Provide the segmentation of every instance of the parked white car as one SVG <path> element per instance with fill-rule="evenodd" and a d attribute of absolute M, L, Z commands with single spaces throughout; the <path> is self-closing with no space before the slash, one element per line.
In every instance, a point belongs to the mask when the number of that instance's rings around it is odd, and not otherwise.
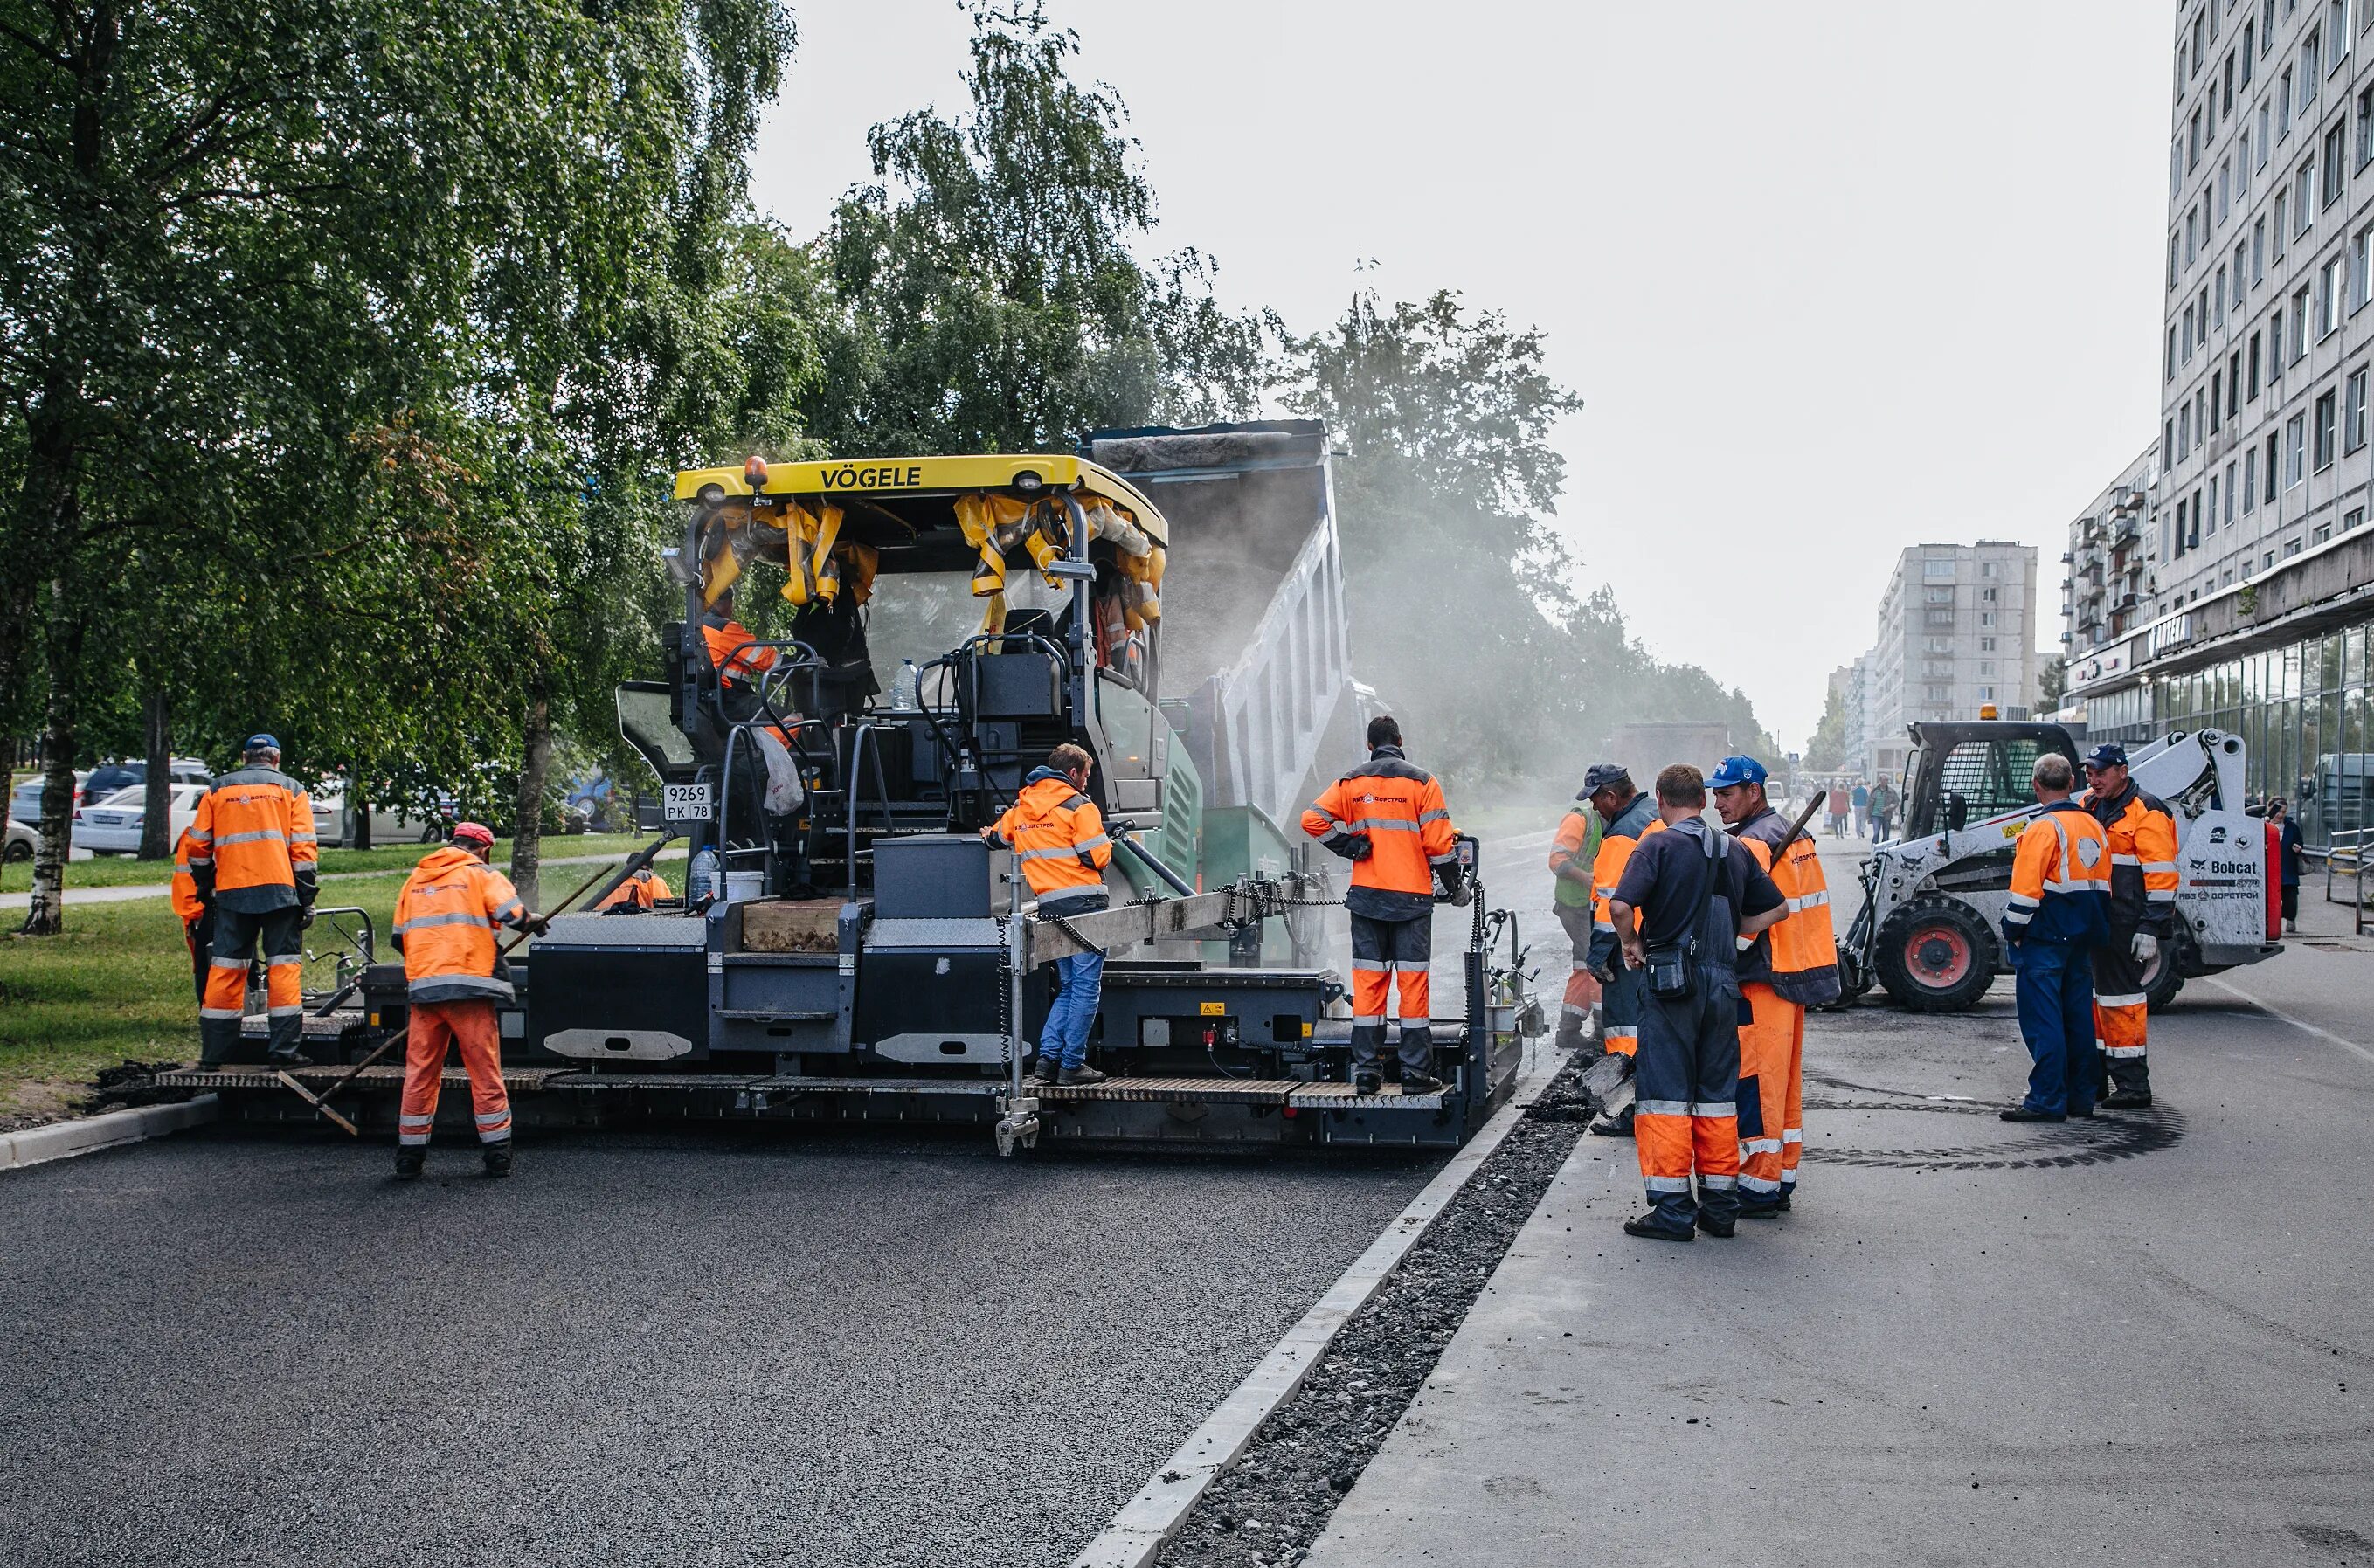
<path fill-rule="evenodd" d="M 29 774 L 19 772 L 10 796 L 6 819 L 37 829 L 40 823 L 41 795 L 45 786 L 45 778 L 38 773 Z M 78 770 L 76 775 L 76 794 L 78 801 L 89 775 L 89 770 Z"/>
<path fill-rule="evenodd" d="M 35 829 L 18 821 L 9 820 L 5 825 L 5 838 L 0 838 L 0 863 L 17 863 L 29 861 L 38 854 L 41 843 L 41 837 Z"/>
<path fill-rule="evenodd" d="M 76 846 L 99 853 L 135 853 L 139 848 L 145 825 L 146 784 L 121 789 L 95 804 L 76 810 L 70 840 Z M 198 802 L 208 788 L 203 784 L 177 783 L 170 786 L 168 847 L 194 821 Z"/>

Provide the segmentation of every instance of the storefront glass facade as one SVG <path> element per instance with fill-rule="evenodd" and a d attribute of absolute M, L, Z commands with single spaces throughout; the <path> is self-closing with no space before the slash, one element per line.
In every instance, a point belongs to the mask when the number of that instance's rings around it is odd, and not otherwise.
<path fill-rule="evenodd" d="M 2170 730 L 2213 728 L 2239 734 L 2245 740 L 2249 794 L 2254 802 L 2277 794 L 2288 799 L 2309 846 L 2323 848 L 2335 832 L 2369 826 L 2366 800 L 2368 763 L 2374 755 L 2374 714 L 2368 702 L 2368 627 L 2361 625 L 2217 662 L 2098 696 L 2086 696 L 2088 740 L 2141 743 Z"/>

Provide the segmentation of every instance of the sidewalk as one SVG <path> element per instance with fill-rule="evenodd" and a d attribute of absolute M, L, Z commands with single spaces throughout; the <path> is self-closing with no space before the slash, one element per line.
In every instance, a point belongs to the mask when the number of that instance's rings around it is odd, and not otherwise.
<path fill-rule="evenodd" d="M 1616 1226 L 1642 1203 L 1631 1144 L 1585 1138 L 1414 1403 L 1307 1559 L 1312 1568 L 1525 1567 L 1565 1562 L 1881 1563 L 2358 1562 L 2374 1537 L 2374 1347 L 2361 1184 L 2337 1176 L 2374 1114 L 2374 1035 L 2359 1002 L 2374 973 L 2363 953 L 2298 948 L 2269 963 L 2193 986 L 2153 1026 L 2160 1111 L 2062 1127 L 2017 1128 L 1994 1118 L 2026 1074 L 2004 981 L 1977 1012 L 1941 1020 L 1871 1006 L 1811 1019 L 1807 1043 L 1808 1156 L 1796 1213 L 1686 1246 L 1631 1241 Z M 1852 888 L 1850 868 L 1831 860 L 1832 889 Z M 2239 1000 L 2247 994 L 2302 1022 L 2298 1026 Z"/>
<path fill-rule="evenodd" d="M 170 892 L 170 883 L 159 883 L 85 888 L 66 887 L 64 900 L 70 905 L 101 904 L 166 896 Z M 544 868 L 585 865 L 627 859 L 622 855 L 552 857 L 540 862 Z M 388 870 L 329 873 L 318 879 L 323 883 L 399 874 L 401 867 Z M 29 893 L 0 895 L 0 910 L 21 910 L 29 907 Z M 680 848 L 662 851 L 657 860 L 682 859 L 685 851 Z"/>

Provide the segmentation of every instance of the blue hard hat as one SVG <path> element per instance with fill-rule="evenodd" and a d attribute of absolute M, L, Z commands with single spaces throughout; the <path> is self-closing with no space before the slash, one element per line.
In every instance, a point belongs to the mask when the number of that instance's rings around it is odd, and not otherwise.
<path fill-rule="evenodd" d="M 276 737 L 268 733 L 257 733 L 247 738 L 243 744 L 243 749 L 250 752 L 261 750 L 281 750 L 280 743 Z"/>
<path fill-rule="evenodd" d="M 2106 742 L 2098 745 L 2088 754 L 2086 759 L 2086 766 L 2094 767 L 2104 767 L 2128 765 L 2127 754 L 2121 743 Z"/>
<path fill-rule="evenodd" d="M 1767 768 L 1753 757 L 1742 755 L 1725 757 L 1706 779 L 1707 786 L 1711 789 L 1730 788 L 1748 784 L 1764 785 L 1769 776 Z"/>

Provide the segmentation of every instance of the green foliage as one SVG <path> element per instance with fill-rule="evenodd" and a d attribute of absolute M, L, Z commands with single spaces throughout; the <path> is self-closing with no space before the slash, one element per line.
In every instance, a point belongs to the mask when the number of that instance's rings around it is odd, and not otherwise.
<path fill-rule="evenodd" d="M 1468 311 L 1448 292 L 1387 306 L 1364 292 L 1333 329 L 1289 344 L 1287 403 L 1329 422 L 1348 449 L 1337 483 L 1355 666 L 1400 715 L 1428 764 L 1467 784 L 1535 778 L 1570 788 L 1617 725 L 1640 720 L 1726 720 L 1737 743 L 1769 761 L 1776 756 L 1743 693 L 1723 690 L 1696 665 L 1660 662 L 1633 638 L 1606 589 L 1579 599 L 1569 586 L 1573 562 L 1548 520 L 1565 483 L 1564 462 L 1550 442 L 1554 423 L 1581 404 L 1545 373 L 1541 333 L 1511 328 L 1498 313 Z"/>
<path fill-rule="evenodd" d="M 1828 692 L 1824 711 L 1816 730 L 1806 743 L 1802 761 L 1802 766 L 1810 771 L 1828 771 L 1842 767 L 1845 762 L 1846 716 L 1840 692 L 1833 686 Z"/>
<path fill-rule="evenodd" d="M 1064 448 L 1091 427 L 1211 419 L 1249 410 L 1260 390 L 1262 337 L 1257 323 L 1223 312 L 1210 298 L 1208 264 L 1193 251 L 1142 265 L 1131 247 L 1152 225 L 1156 205 L 1112 90 L 1075 84 L 1067 73 L 1077 38 L 1048 27 L 1037 0 L 994 0 L 977 8 L 968 83 L 973 111 L 956 121 L 922 110 L 874 128 L 867 138 L 876 181 L 846 194 L 821 245 L 839 307 L 829 374 L 805 406 L 807 427 L 840 455 Z"/>

